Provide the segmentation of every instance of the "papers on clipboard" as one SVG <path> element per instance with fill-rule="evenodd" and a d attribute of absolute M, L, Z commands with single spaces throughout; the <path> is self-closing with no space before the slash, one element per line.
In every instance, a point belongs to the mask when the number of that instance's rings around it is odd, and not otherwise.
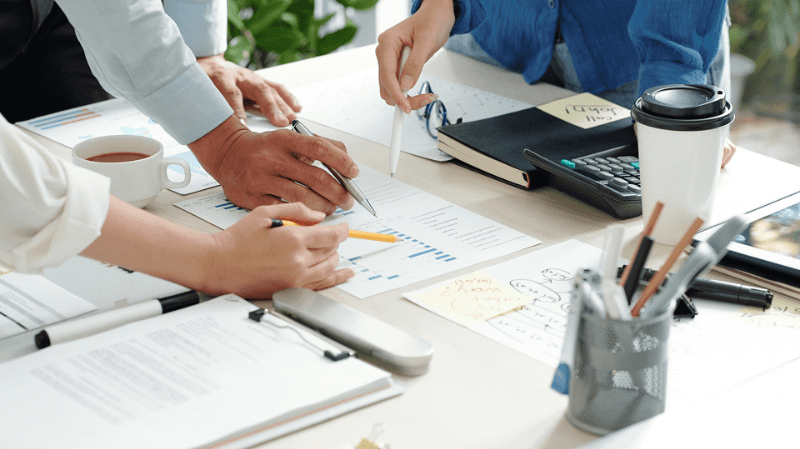
<path fill-rule="evenodd" d="M 50 347 L 0 365 L 0 377 L 9 381 L 0 384 L 0 420 L 3 424 L 3 444 L 12 447 L 106 448 L 197 448 L 208 447 L 245 448 L 401 393 L 403 388 L 386 372 L 353 357 L 333 362 L 293 332 L 248 319 L 248 313 L 258 308 L 235 295 L 226 295 L 185 309 L 126 325 L 88 338 Z M 47 432 L 42 432 L 41 423 L 47 423 Z"/>

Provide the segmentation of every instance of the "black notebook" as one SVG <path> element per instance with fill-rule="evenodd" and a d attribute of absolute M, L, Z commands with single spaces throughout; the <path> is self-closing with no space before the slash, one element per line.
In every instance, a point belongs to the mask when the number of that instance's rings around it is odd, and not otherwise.
<path fill-rule="evenodd" d="M 564 157 L 574 158 L 630 144 L 633 137 L 631 117 L 629 110 L 587 93 L 582 93 L 532 108 L 485 119 L 440 127 L 438 135 L 438 148 L 461 162 L 490 176 L 523 188 L 533 188 L 547 184 L 547 174 L 533 166 L 523 153 L 526 148 L 540 154 L 552 154 L 560 160 Z"/>

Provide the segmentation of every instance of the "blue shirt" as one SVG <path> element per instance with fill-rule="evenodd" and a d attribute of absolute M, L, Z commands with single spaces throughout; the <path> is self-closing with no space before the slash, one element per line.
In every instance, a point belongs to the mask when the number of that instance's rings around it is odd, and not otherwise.
<path fill-rule="evenodd" d="M 726 0 L 453 0 L 457 19 L 450 34 L 471 33 L 483 50 L 506 68 L 521 73 L 527 82 L 534 83 L 542 77 L 551 61 L 556 31 L 559 27 L 570 52 L 576 72 L 584 91 L 599 93 L 639 79 L 639 94 L 653 86 L 678 83 L 705 83 L 707 72 L 719 48 L 722 26 L 726 11 Z M 415 0 L 411 11 L 416 12 L 422 0 Z"/>

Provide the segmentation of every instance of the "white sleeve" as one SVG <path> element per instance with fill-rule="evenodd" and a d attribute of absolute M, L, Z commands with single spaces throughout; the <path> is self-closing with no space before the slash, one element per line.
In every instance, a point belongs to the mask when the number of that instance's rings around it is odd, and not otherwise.
<path fill-rule="evenodd" d="M 163 0 L 164 8 L 166 12 L 176 23 L 187 45 L 196 57 L 212 56 L 222 54 L 227 48 L 227 2 L 223 0 Z"/>
<path fill-rule="evenodd" d="M 92 71 L 106 90 L 116 96 L 126 98 L 136 107 L 159 124 L 182 145 L 193 142 L 215 128 L 233 114 L 231 107 L 197 63 L 194 55 L 184 42 L 178 28 L 165 12 L 159 0 L 56 0 L 73 26 L 85 52 Z"/>
<path fill-rule="evenodd" d="M 0 265 L 24 273 L 38 273 L 44 268 L 58 265 L 87 248 L 99 235 L 108 211 L 110 182 L 108 178 L 70 164 L 55 157 L 21 130 L 10 124 L 0 115 L 0 218 Z"/>

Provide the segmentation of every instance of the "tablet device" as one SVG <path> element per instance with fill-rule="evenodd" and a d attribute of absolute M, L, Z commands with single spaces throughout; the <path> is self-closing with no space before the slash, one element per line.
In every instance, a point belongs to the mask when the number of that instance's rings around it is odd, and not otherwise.
<path fill-rule="evenodd" d="M 745 214 L 747 225 L 728 247 L 728 252 L 719 264 L 724 266 L 751 273 L 764 278 L 800 287 L 800 191 L 784 198 L 761 207 Z M 704 240 L 714 233 L 719 224 L 697 234 L 694 240 Z"/>

